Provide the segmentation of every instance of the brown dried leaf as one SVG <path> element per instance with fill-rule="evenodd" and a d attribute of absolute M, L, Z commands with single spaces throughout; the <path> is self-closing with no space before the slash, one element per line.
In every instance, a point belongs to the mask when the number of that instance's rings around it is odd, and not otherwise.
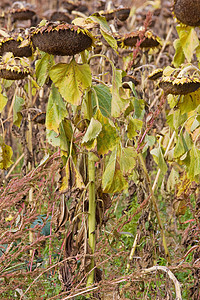
<path fill-rule="evenodd" d="M 55 233 L 62 227 L 63 227 L 68 219 L 69 215 L 68 209 L 65 201 L 64 196 L 61 199 L 59 209 L 59 213 L 57 215 L 57 224 L 58 224 L 56 229 L 55 232 Z"/>

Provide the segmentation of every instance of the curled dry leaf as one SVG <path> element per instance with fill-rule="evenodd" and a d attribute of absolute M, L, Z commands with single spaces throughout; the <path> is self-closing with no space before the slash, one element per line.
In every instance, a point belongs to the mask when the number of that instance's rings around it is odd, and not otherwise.
<path fill-rule="evenodd" d="M 64 226 L 68 219 L 69 215 L 68 209 L 65 201 L 64 195 L 62 195 L 62 197 L 60 201 L 60 204 L 59 209 L 56 215 L 57 218 L 56 222 L 56 226 L 55 233 L 59 231 L 61 227 L 62 228 Z"/>

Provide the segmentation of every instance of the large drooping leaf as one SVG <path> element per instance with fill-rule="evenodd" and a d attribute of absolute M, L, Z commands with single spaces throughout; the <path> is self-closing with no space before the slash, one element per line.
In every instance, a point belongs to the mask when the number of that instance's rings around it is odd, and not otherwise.
<path fill-rule="evenodd" d="M 53 82 L 58 89 L 63 98 L 68 102 L 74 105 L 80 105 L 82 100 L 83 94 L 86 89 L 91 86 L 92 80 L 91 72 L 90 68 L 88 64 L 80 64 L 76 63 L 75 59 L 72 59 L 70 63 L 69 64 L 63 63 L 59 63 L 53 66 L 49 72 L 50 77 Z"/>
<path fill-rule="evenodd" d="M 13 124 L 17 125 L 16 126 L 20 127 L 21 122 L 22 118 L 22 116 L 21 111 L 25 101 L 24 100 L 24 99 L 16 95 L 13 106 Z"/>
<path fill-rule="evenodd" d="M 173 60 L 173 64 L 176 68 L 179 67 L 183 62 L 184 64 L 185 57 L 182 46 L 181 47 L 180 39 L 176 39 L 173 44 L 175 49 L 175 54 Z"/>
<path fill-rule="evenodd" d="M 187 152 L 191 149 L 192 143 L 191 138 L 188 132 L 187 131 L 183 134 L 182 130 L 177 138 L 176 145 L 174 149 L 174 158 L 178 158 L 185 154 Z"/>
<path fill-rule="evenodd" d="M 111 111 L 111 106 L 112 96 L 110 90 L 110 88 L 102 84 L 98 84 L 100 85 L 92 86 L 92 101 L 93 109 L 95 109 L 97 105 L 96 101 L 99 101 L 98 102 L 101 113 L 106 117 L 107 117 L 110 115 Z M 97 96 L 97 100 L 96 99 Z"/>
<path fill-rule="evenodd" d="M 131 116 L 129 116 L 129 120 L 127 130 L 127 135 L 129 139 L 131 139 L 138 135 L 138 133 L 141 129 L 143 125 L 143 121 L 138 119 L 135 119 Z"/>
<path fill-rule="evenodd" d="M 94 13 L 94 14 L 88 17 L 88 19 L 92 20 L 94 22 L 99 24 L 104 30 L 111 31 L 111 30 L 107 22 L 105 17 L 101 16 L 97 13 Z"/>
<path fill-rule="evenodd" d="M 179 128 L 179 126 L 181 126 L 187 119 L 187 114 L 185 113 L 186 114 L 181 114 L 180 109 L 176 109 L 178 110 L 171 110 L 168 114 L 166 118 L 167 118 L 167 122 L 172 129 L 175 130 Z"/>
<path fill-rule="evenodd" d="M 117 48 L 118 48 L 116 39 L 114 38 L 111 30 L 105 18 L 97 14 L 93 14 L 87 19 L 89 19 L 100 25 L 100 31 L 103 37 L 112 48 L 117 52 Z"/>
<path fill-rule="evenodd" d="M 179 180 L 180 174 L 179 176 L 179 172 L 174 168 L 172 168 L 169 176 L 167 182 L 167 191 L 170 192 L 174 192 L 176 185 Z"/>
<path fill-rule="evenodd" d="M 59 126 L 59 133 L 58 135 L 55 131 L 47 129 L 47 141 L 52 145 L 55 147 L 60 147 L 61 150 L 68 153 L 69 155 L 69 145 L 71 141 L 73 132 L 70 121 L 66 119 L 62 121 Z"/>
<path fill-rule="evenodd" d="M 117 147 L 116 147 L 111 154 L 105 170 L 102 177 L 102 183 L 103 191 L 106 193 L 114 193 L 119 192 L 128 187 L 128 183 L 123 176 L 118 159 L 117 154 Z"/>
<path fill-rule="evenodd" d="M 178 24 L 180 25 L 177 25 L 177 30 L 180 40 L 180 44 L 183 50 L 184 54 L 188 61 L 190 63 L 194 54 L 194 50 L 199 46 L 199 40 L 196 32 L 194 27 L 182 25 Z"/>
<path fill-rule="evenodd" d="M 178 103 L 180 99 L 180 95 L 176 95 L 168 94 L 167 96 L 167 100 L 170 107 L 170 108 L 174 108 Z"/>
<path fill-rule="evenodd" d="M 13 154 L 12 148 L 4 143 L 4 141 L 1 135 L 0 138 L 0 169 L 4 169 L 5 170 L 9 168 L 13 163 L 11 159 Z"/>
<path fill-rule="evenodd" d="M 143 99 L 138 99 L 136 96 L 135 99 L 134 97 L 132 101 L 134 108 L 134 118 L 139 119 L 143 118 L 143 116 L 145 112 L 145 103 Z"/>
<path fill-rule="evenodd" d="M 97 110 L 96 115 L 95 113 L 94 119 L 98 120 L 101 123 L 102 127 L 101 131 L 100 132 L 97 137 L 97 149 L 98 153 L 103 155 L 114 149 L 115 147 L 119 142 L 119 136 L 115 127 L 108 118 L 104 117 L 101 113 L 100 110 Z"/>
<path fill-rule="evenodd" d="M 148 135 L 146 134 L 144 141 L 145 144 L 142 150 L 142 153 L 145 153 L 149 147 L 151 147 L 155 144 L 156 140 L 155 136 Z"/>
<path fill-rule="evenodd" d="M 60 190 L 62 192 L 75 188 L 83 189 L 85 186 L 83 182 L 83 180 L 80 173 L 79 173 L 71 156 L 69 156 L 66 164 L 65 171 L 66 173 L 64 177 L 63 176 L 62 184 Z"/>
<path fill-rule="evenodd" d="M 196 49 L 196 55 L 198 62 L 198 66 L 200 69 L 200 44 Z"/>
<path fill-rule="evenodd" d="M 185 149 L 183 142 L 182 137 L 179 136 L 177 139 L 175 148 L 174 149 L 174 158 L 177 158 L 182 156 L 187 150 L 188 149 Z"/>
<path fill-rule="evenodd" d="M 117 70 L 112 64 L 112 72 L 113 70 L 112 79 L 112 85 L 111 90 L 112 96 L 111 111 L 111 115 L 114 117 L 119 117 L 126 109 L 129 105 L 130 100 L 122 98 L 120 94 L 120 89 L 122 86 L 122 70 Z"/>
<path fill-rule="evenodd" d="M 190 151 L 190 163 L 188 167 L 188 172 L 189 178 L 198 182 L 199 182 L 200 168 L 200 150 L 194 145 L 193 145 Z"/>
<path fill-rule="evenodd" d="M 68 114 L 66 107 L 66 102 L 65 104 L 57 88 L 52 83 L 52 87 L 47 106 L 46 119 L 46 128 L 50 130 L 54 130 L 57 133 L 59 133 L 59 126 L 61 122 Z"/>
<path fill-rule="evenodd" d="M 189 151 L 192 147 L 193 143 L 192 138 L 190 133 L 186 130 L 186 132 L 185 130 L 183 137 L 184 135 L 184 138 L 185 148 L 186 146 Z"/>
<path fill-rule="evenodd" d="M 136 165 L 136 160 L 137 154 L 133 147 L 126 147 L 128 148 L 123 148 L 121 149 L 120 162 L 120 167 L 123 172 L 124 175 L 131 173 L 134 168 Z"/>
<path fill-rule="evenodd" d="M 89 125 L 87 130 L 82 140 L 82 144 L 89 150 L 93 148 L 93 145 L 96 145 L 96 143 L 93 143 L 94 141 L 98 136 L 102 129 L 102 125 L 99 121 L 92 118 Z"/>
<path fill-rule="evenodd" d="M 187 151 L 189 150 L 185 147 L 185 143 L 183 141 L 183 135 L 177 137 L 176 145 L 174 149 L 174 158 L 178 158 L 182 156 L 186 151 Z"/>
<path fill-rule="evenodd" d="M 179 101 L 177 107 L 180 108 L 181 114 L 182 114 L 193 111 L 194 110 L 200 105 L 200 89 L 198 89 L 198 90 L 192 93 L 185 95 L 181 97 L 181 101 Z"/>
<path fill-rule="evenodd" d="M 54 65 L 54 59 L 53 55 L 47 54 L 49 53 L 43 52 L 41 50 L 41 57 L 40 59 L 36 61 L 35 65 L 36 73 L 37 82 L 39 86 L 43 86 L 47 79 L 50 68 Z"/>
<path fill-rule="evenodd" d="M 110 46 L 114 49 L 116 53 L 118 53 L 117 48 L 118 47 L 116 39 L 114 38 L 111 32 L 112 31 L 108 31 L 102 28 L 100 28 L 100 31 L 103 37 Z"/>
<path fill-rule="evenodd" d="M 2 88 L 0 83 L 0 114 L 2 112 L 4 108 L 7 103 L 8 99 L 5 93 L 3 93 Z"/>
<path fill-rule="evenodd" d="M 151 153 L 155 161 L 158 165 L 158 166 L 163 174 L 165 174 L 166 173 L 168 168 L 167 167 L 164 157 L 161 147 L 160 146 L 157 148 L 152 149 L 150 153 Z"/>

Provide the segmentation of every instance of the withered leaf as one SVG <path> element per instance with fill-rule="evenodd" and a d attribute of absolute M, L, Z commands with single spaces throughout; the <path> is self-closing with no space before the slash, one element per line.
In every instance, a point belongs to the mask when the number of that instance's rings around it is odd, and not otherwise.
<path fill-rule="evenodd" d="M 64 195 L 63 195 L 60 202 L 58 217 L 57 223 L 58 225 L 55 231 L 55 233 L 63 226 L 64 226 L 67 220 L 68 220 L 69 214 L 68 210 L 64 197 Z"/>
<path fill-rule="evenodd" d="M 80 173 L 78 171 L 71 156 L 68 157 L 67 163 L 65 168 L 66 174 L 63 178 L 62 183 L 60 190 L 60 191 L 64 193 L 68 190 L 75 188 L 83 189 L 85 186 L 83 182 L 83 180 Z"/>

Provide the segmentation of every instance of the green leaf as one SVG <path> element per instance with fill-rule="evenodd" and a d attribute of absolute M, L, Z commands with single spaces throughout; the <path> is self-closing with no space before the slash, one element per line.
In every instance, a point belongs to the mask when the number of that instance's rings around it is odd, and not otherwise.
<path fill-rule="evenodd" d="M 8 99 L 5 93 L 3 93 L 1 85 L 0 86 L 0 114 L 2 112 L 4 108 L 7 103 Z"/>
<path fill-rule="evenodd" d="M 199 181 L 200 169 L 200 150 L 194 145 L 193 145 L 190 151 L 190 163 L 188 169 L 188 174 L 191 179 L 197 181 Z"/>
<path fill-rule="evenodd" d="M 193 143 L 193 141 L 189 132 L 187 131 L 185 131 L 184 134 L 184 141 L 183 139 L 184 145 L 187 149 L 188 152 L 192 147 Z"/>
<path fill-rule="evenodd" d="M 52 83 L 52 88 L 50 93 L 48 102 L 47 106 L 46 119 L 46 128 L 50 130 L 54 130 L 56 133 L 60 133 L 58 129 L 60 124 L 64 118 L 68 116 L 68 113 L 66 107 L 66 102 L 65 104 L 57 88 Z"/>
<path fill-rule="evenodd" d="M 130 116 L 128 115 L 134 111 L 134 106 L 133 99 L 130 99 L 130 100 L 129 104 L 124 113 L 124 118 L 127 118 L 127 116 Z"/>
<path fill-rule="evenodd" d="M 183 62 L 184 64 L 185 58 L 185 57 L 182 46 L 181 47 L 181 43 L 179 39 L 176 39 L 173 44 L 175 49 L 175 54 L 173 60 L 173 65 L 176 67 L 174 68 L 178 68 Z"/>
<path fill-rule="evenodd" d="M 162 148 L 159 148 L 158 159 L 158 167 L 162 170 L 160 171 L 164 174 L 166 173 L 168 168 L 167 169 L 167 165 L 164 159 L 163 153 L 161 149 Z"/>
<path fill-rule="evenodd" d="M 96 14 L 94 14 L 87 19 L 89 19 L 99 24 L 100 26 L 100 31 L 104 38 L 110 46 L 114 49 L 116 53 L 118 53 L 117 49 L 118 47 L 116 39 L 114 38 L 111 30 L 105 18 L 105 17 L 100 16 Z"/>
<path fill-rule="evenodd" d="M 14 124 L 19 127 L 20 127 L 21 122 L 22 118 L 22 116 L 21 111 L 23 106 L 25 102 L 24 99 L 16 95 L 13 106 L 13 124 Z"/>
<path fill-rule="evenodd" d="M 102 182 L 103 192 L 106 193 L 114 193 L 119 192 L 128 187 L 128 183 L 127 182 L 123 176 L 122 172 L 121 172 L 119 163 L 117 160 L 117 147 L 116 147 L 111 154 L 105 170 L 102 177 Z"/>
<path fill-rule="evenodd" d="M 148 148 L 153 146 L 155 144 L 156 140 L 155 136 L 146 135 L 144 140 L 145 144 L 145 146 L 143 148 L 142 153 L 146 153 L 144 152 L 147 151 Z"/>
<path fill-rule="evenodd" d="M 113 37 L 112 32 L 104 30 L 105 29 L 100 28 L 100 31 L 103 37 L 107 42 L 114 50 L 117 54 L 118 53 L 117 49 L 118 47 L 116 39 Z"/>
<path fill-rule="evenodd" d="M 102 129 L 98 136 L 97 137 L 97 149 L 98 153 L 103 155 L 104 154 L 109 153 L 107 152 L 112 151 L 119 142 L 119 136 L 115 127 L 111 123 L 108 118 L 104 117 L 101 113 L 100 110 L 97 110 L 96 115 L 95 113 L 94 119 L 98 120 L 101 124 L 102 125 Z"/>
<path fill-rule="evenodd" d="M 13 153 L 12 148 L 4 143 L 4 141 L 2 137 L 0 135 L 0 169 L 4 169 L 5 170 L 9 168 L 13 163 L 13 161 L 11 160 Z"/>
<path fill-rule="evenodd" d="M 10 80 L 2 79 L 2 83 L 4 88 L 7 90 L 8 89 L 13 85 L 15 85 L 13 80 Z"/>
<path fill-rule="evenodd" d="M 131 173 L 134 168 L 135 168 L 136 164 L 136 160 L 137 154 L 133 147 L 128 147 L 126 148 L 122 148 L 120 160 L 120 167 L 123 173 L 123 174 L 127 174 Z"/>
<path fill-rule="evenodd" d="M 102 130 L 102 126 L 100 122 L 99 121 L 94 119 L 95 118 L 92 118 L 85 134 L 82 140 L 82 144 L 84 144 L 86 146 L 88 142 L 90 142 L 97 138 L 97 137 L 101 131 Z"/>
<path fill-rule="evenodd" d="M 112 94 L 111 96 L 110 88 L 102 84 L 98 84 L 100 85 L 92 86 L 92 100 L 93 110 L 96 106 L 96 97 L 97 97 L 99 105 L 100 110 L 102 114 L 106 117 L 108 117 L 111 113 L 111 108 Z"/>
<path fill-rule="evenodd" d="M 143 118 L 143 117 L 145 110 L 145 104 L 143 99 L 140 99 L 134 98 L 132 102 L 133 102 L 134 110 L 134 118 L 139 119 L 139 118 Z"/>
<path fill-rule="evenodd" d="M 54 65 L 54 59 L 53 55 L 49 55 L 48 53 L 42 52 L 41 51 L 42 56 L 41 59 L 37 60 L 35 63 L 36 74 L 37 82 L 39 86 L 43 86 L 45 83 L 47 79 L 50 68 Z"/>
<path fill-rule="evenodd" d="M 138 135 L 138 131 L 140 131 L 143 125 L 143 121 L 138 119 L 135 119 L 131 116 L 129 116 L 129 121 L 127 129 L 127 136 L 130 140 L 131 139 Z"/>
<path fill-rule="evenodd" d="M 120 92 L 119 90 L 121 86 L 122 88 L 122 70 L 116 70 L 116 69 L 113 65 L 112 67 L 113 72 L 112 81 L 112 86 L 111 90 L 112 96 L 111 111 L 111 115 L 114 117 L 119 117 L 126 109 L 129 105 L 130 100 L 128 99 L 124 99 L 120 96 Z"/>
<path fill-rule="evenodd" d="M 186 114 L 181 114 L 180 109 L 176 109 L 178 110 L 171 110 L 168 114 L 166 118 L 167 118 L 167 122 L 172 129 L 175 130 L 179 128 L 179 126 L 181 126 L 187 119 L 187 114 L 185 113 Z"/>
<path fill-rule="evenodd" d="M 166 163 L 164 159 L 163 153 L 161 148 L 160 146 L 157 148 L 152 149 L 150 153 L 151 153 L 155 161 L 158 165 L 158 167 L 162 170 L 160 171 L 164 174 L 163 175 L 168 171 L 166 170 L 168 169 Z"/>
<path fill-rule="evenodd" d="M 177 96 L 170 94 L 167 95 L 167 100 L 170 107 L 171 108 L 173 108 L 177 105 L 180 98 L 180 97 L 178 94 Z"/>
<path fill-rule="evenodd" d="M 102 177 L 102 184 L 103 190 L 109 190 L 111 188 L 114 177 L 115 172 L 115 168 L 117 156 L 117 148 L 115 148 L 111 154 L 105 170 Z"/>
<path fill-rule="evenodd" d="M 52 130 L 48 130 L 47 128 L 46 132 L 46 136 L 48 143 L 55 147 L 60 147 L 60 137 L 57 133 Z M 67 149 L 68 151 L 68 146 Z"/>
<path fill-rule="evenodd" d="M 181 135 L 177 137 L 176 145 L 174 149 L 174 158 L 178 158 L 182 156 L 184 153 L 188 151 L 188 149 L 186 143 L 184 139 L 183 134 L 181 134 Z"/>
<path fill-rule="evenodd" d="M 97 13 L 94 13 L 94 14 L 88 17 L 88 19 L 93 21 L 94 22 L 99 24 L 101 28 L 103 28 L 105 30 L 110 31 L 110 28 L 107 22 L 105 17 L 101 16 Z"/>
<path fill-rule="evenodd" d="M 185 56 L 189 63 L 191 61 L 194 54 L 194 50 L 199 46 L 199 40 L 196 32 L 194 27 L 188 26 L 183 26 L 179 24 L 178 26 L 177 24 L 177 30 L 180 40 L 180 44 L 183 50 Z"/>
<path fill-rule="evenodd" d="M 86 89 L 91 86 L 92 80 L 91 72 L 90 68 L 88 64 L 77 64 L 75 60 L 73 58 L 69 64 L 63 63 L 59 63 L 53 66 L 50 71 L 49 73 L 50 77 L 59 91 L 63 98 L 68 102 L 74 105 L 80 105 L 82 100 L 83 94 Z"/>

